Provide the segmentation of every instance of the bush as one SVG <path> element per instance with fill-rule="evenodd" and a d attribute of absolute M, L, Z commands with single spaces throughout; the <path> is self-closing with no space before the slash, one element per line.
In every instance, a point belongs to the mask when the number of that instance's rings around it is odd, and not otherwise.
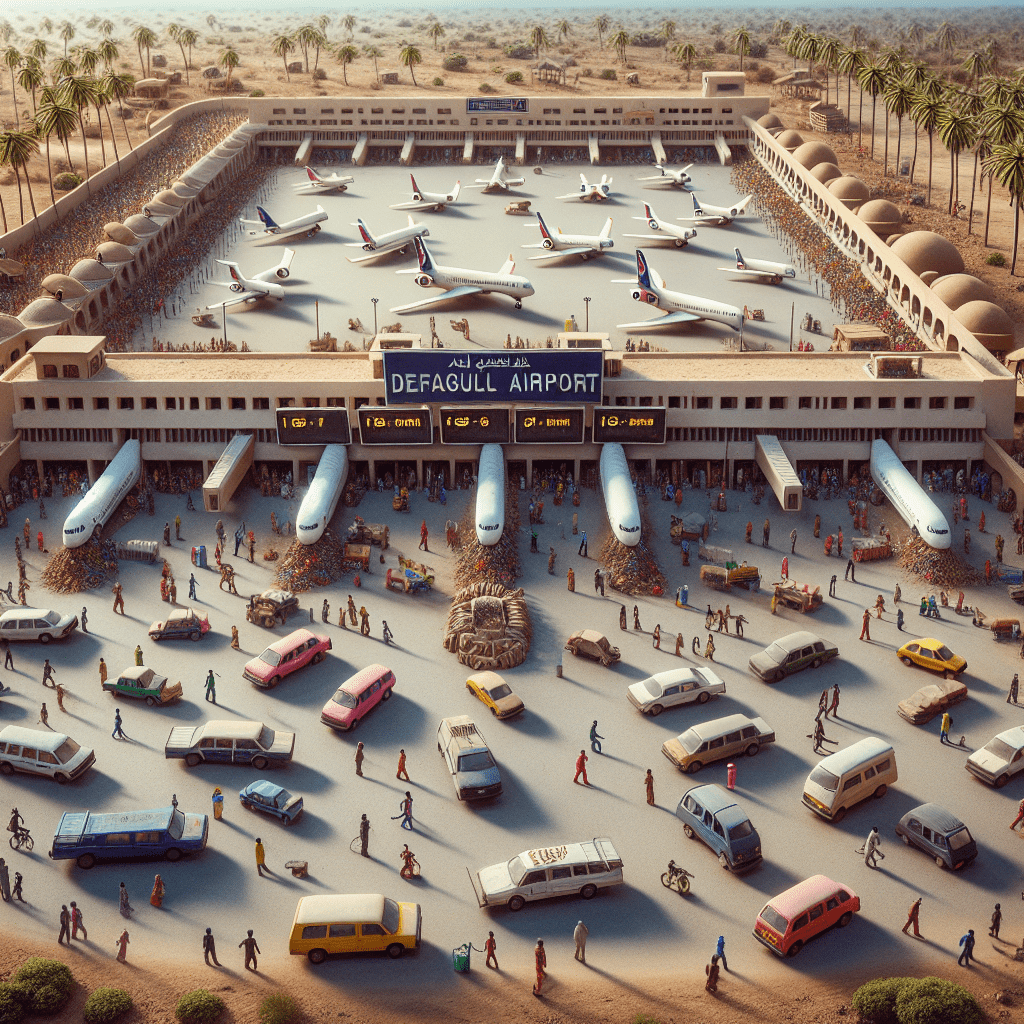
<path fill-rule="evenodd" d="M 316 68 L 312 73 L 312 77 L 313 81 L 323 81 L 327 79 L 327 71 L 323 68 Z"/>
<path fill-rule="evenodd" d="M 589 67 L 584 67 L 582 71 L 582 77 L 587 78 L 593 77 L 593 70 Z"/>
<path fill-rule="evenodd" d="M 122 989 L 110 987 L 101 987 L 92 992 L 84 1004 L 83 1011 L 84 1020 L 90 1024 L 108 1024 L 125 1014 L 132 1007 L 132 1000 L 128 992 Z"/>
<path fill-rule="evenodd" d="M 770 84 L 775 80 L 776 74 L 772 67 L 765 65 L 758 68 L 754 76 L 754 81 L 760 84 Z"/>
<path fill-rule="evenodd" d="M 981 1018 L 981 1011 L 974 997 L 968 990 L 954 982 L 934 977 L 910 980 L 898 993 L 895 1002 L 895 1013 L 899 1024 L 976 1024 Z"/>
<path fill-rule="evenodd" d="M 870 1024 L 899 1024 L 895 1009 L 898 996 L 908 984 L 913 983 L 914 979 L 904 978 L 880 978 L 866 983 L 856 990 L 850 1003 L 862 1019 Z"/>
<path fill-rule="evenodd" d="M 225 1004 L 221 999 L 205 989 L 197 989 L 183 995 L 179 1000 L 175 1008 L 175 1017 L 184 1024 L 210 1024 L 225 1010 Z"/>
<path fill-rule="evenodd" d="M 53 180 L 53 186 L 56 191 L 70 191 L 77 187 L 82 183 L 82 179 L 78 174 L 68 171 L 57 175 Z"/>
<path fill-rule="evenodd" d="M 497 91 L 492 86 L 486 82 L 479 84 L 478 91 L 485 94 L 491 94 Z"/>
<path fill-rule="evenodd" d="M 985 263 L 990 266 L 1003 267 L 1006 265 L 1006 260 L 1004 255 L 999 252 L 993 252 L 986 258 Z"/>
<path fill-rule="evenodd" d="M 462 71 L 466 69 L 468 65 L 468 58 L 460 53 L 453 53 L 446 56 L 443 61 L 443 69 L 447 71 Z"/>
<path fill-rule="evenodd" d="M 523 82 L 523 74 L 519 71 L 512 71 L 505 75 L 505 83 L 512 84 Z"/>
<path fill-rule="evenodd" d="M 70 970 L 62 961 L 32 956 L 11 977 L 11 990 L 13 995 L 28 1013 L 36 1015 L 52 1015 L 58 1013 L 69 1000 L 74 986 L 74 979 Z"/>
<path fill-rule="evenodd" d="M 257 98 L 266 96 L 264 90 L 256 88 L 252 90 L 249 95 L 252 98 Z"/>
<path fill-rule="evenodd" d="M 433 79 L 432 84 L 435 87 L 442 87 L 444 84 L 444 79 L 438 76 Z"/>
<path fill-rule="evenodd" d="M 465 33 L 463 37 L 464 41 L 474 42 L 477 41 L 478 37 L 476 34 L 470 31 Z"/>
<path fill-rule="evenodd" d="M 728 48 L 726 41 L 720 37 L 715 40 L 713 46 L 715 53 L 721 54 L 727 52 Z"/>
<path fill-rule="evenodd" d="M 291 1024 L 300 1017 L 301 1011 L 295 999 L 288 995 L 281 993 L 275 993 L 265 998 L 260 1005 L 259 1014 L 260 1024 Z"/>
<path fill-rule="evenodd" d="M 645 48 L 665 47 L 665 38 L 657 34 L 643 32 L 632 35 L 630 39 L 630 45 Z"/>
<path fill-rule="evenodd" d="M 603 80 L 617 80 L 617 73 L 615 69 L 607 68 L 601 71 L 598 77 Z"/>
<path fill-rule="evenodd" d="M 24 1009 L 15 996 L 12 986 L 6 983 L 0 983 L 0 1024 L 18 1024 L 24 1016 Z"/>
<path fill-rule="evenodd" d="M 759 41 L 752 41 L 750 44 L 750 56 L 756 59 L 765 59 L 768 55 L 768 46 L 767 42 Z"/>
<path fill-rule="evenodd" d="M 531 44 L 521 41 L 520 41 L 503 46 L 503 52 L 507 57 L 519 59 L 531 59 L 534 55 L 534 49 Z"/>

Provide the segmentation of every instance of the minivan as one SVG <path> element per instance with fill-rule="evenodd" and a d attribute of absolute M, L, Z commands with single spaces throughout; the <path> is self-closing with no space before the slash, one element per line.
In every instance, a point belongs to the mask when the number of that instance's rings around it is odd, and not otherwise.
<path fill-rule="evenodd" d="M 682 821 L 684 834 L 690 839 L 699 838 L 717 854 L 721 866 L 727 870 L 742 871 L 754 867 L 762 861 L 760 837 L 747 815 L 729 792 L 716 783 L 692 788 L 681 798 L 674 813 Z"/>
<path fill-rule="evenodd" d="M 10 725 L 0 730 L 0 773 L 7 775 L 19 772 L 49 776 L 61 784 L 77 778 L 86 772 L 95 762 L 94 749 L 82 747 L 66 734 L 32 729 Z"/>
<path fill-rule="evenodd" d="M 736 714 L 696 725 L 676 737 L 665 742 L 662 747 L 663 754 L 681 770 L 694 774 L 707 763 L 740 755 L 755 756 L 762 746 L 775 741 L 775 733 L 762 718 L 751 719 L 741 714 Z"/>
<path fill-rule="evenodd" d="M 849 924 L 854 914 L 860 910 L 860 899 L 849 887 L 840 884 L 823 875 L 815 875 L 793 886 L 768 902 L 757 917 L 753 931 L 754 937 L 778 956 L 795 957 L 809 939 L 836 925 L 842 928 Z"/>
<path fill-rule="evenodd" d="M 804 786 L 803 803 L 822 818 L 839 823 L 845 816 L 847 809 L 871 796 L 881 798 L 898 777 L 895 755 L 892 746 L 877 737 L 866 737 L 849 747 L 823 758 L 808 776 Z"/>
<path fill-rule="evenodd" d="M 380 703 L 390 699 L 396 680 L 393 671 L 380 664 L 371 664 L 348 678 L 338 689 L 323 707 L 320 717 L 322 723 L 335 730 L 350 730 L 355 728 L 366 714 Z"/>
<path fill-rule="evenodd" d="M 314 964 L 323 963 L 329 954 L 385 951 L 393 960 L 401 957 L 406 950 L 418 950 L 421 944 L 421 906 L 417 903 L 396 901 L 379 894 L 352 895 L 322 894 L 302 897 L 298 901 L 289 940 L 289 954 L 304 955 Z"/>

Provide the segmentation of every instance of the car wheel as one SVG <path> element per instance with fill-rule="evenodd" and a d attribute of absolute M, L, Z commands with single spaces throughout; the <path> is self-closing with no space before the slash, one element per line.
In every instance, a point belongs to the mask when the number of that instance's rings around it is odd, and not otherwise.
<path fill-rule="evenodd" d="M 901 838 L 904 844 L 909 847 L 912 845 L 909 837 L 905 834 L 901 834 Z"/>
<path fill-rule="evenodd" d="M 146 698 L 146 704 L 151 707 L 156 705 L 157 701 L 155 697 L 151 696 Z"/>
<path fill-rule="evenodd" d="M 852 920 L 853 915 L 851 911 L 848 911 L 843 913 L 837 922 L 838 927 L 846 927 Z"/>
<path fill-rule="evenodd" d="M 182 856 L 182 852 L 177 848 L 171 847 L 166 851 L 165 856 L 166 860 L 172 863 L 174 863 L 180 860 Z"/>
<path fill-rule="evenodd" d="M 780 682 L 784 677 L 784 672 L 780 671 L 774 674 L 769 680 L 769 682 L 774 683 Z"/>
<path fill-rule="evenodd" d="M 693 774 L 697 773 L 702 767 L 702 763 L 699 761 L 692 761 L 687 768 L 688 773 Z"/>
<path fill-rule="evenodd" d="M 655 704 L 650 708 L 648 713 L 653 717 L 660 715 L 664 709 L 661 704 Z"/>
<path fill-rule="evenodd" d="M 950 670 L 945 670 L 943 674 L 945 680 L 951 680 L 955 678 L 955 673 Z"/>
<path fill-rule="evenodd" d="M 994 785 L 996 789 L 997 788 L 1001 788 L 1005 786 L 1009 780 L 1009 775 L 1005 773 L 996 778 Z"/>
<path fill-rule="evenodd" d="M 819 668 L 822 663 L 822 658 L 816 658 L 812 663 L 812 667 L 815 669 Z"/>
<path fill-rule="evenodd" d="M 268 684 L 268 688 L 273 689 L 279 684 L 280 680 L 280 676 L 274 675 L 270 680 Z"/>
<path fill-rule="evenodd" d="M 258 770 L 264 770 L 268 764 L 267 758 L 261 755 L 256 755 L 251 762 L 252 766 Z"/>
<path fill-rule="evenodd" d="M 46 633 L 42 633 L 38 638 L 39 643 L 44 645 L 49 644 L 52 638 L 50 634 Z"/>
<path fill-rule="evenodd" d="M 0 774 L 7 776 L 13 775 L 14 771 L 13 767 L 10 763 L 6 762 L 2 762 L 0 765 Z"/>
<path fill-rule="evenodd" d="M 874 792 L 873 796 L 877 799 L 879 799 L 883 797 L 887 791 L 887 784 L 883 784 L 878 786 Z"/>
<path fill-rule="evenodd" d="M 348 728 L 350 732 L 356 729 L 360 721 L 361 721 L 361 717 L 355 717 L 352 721 Z"/>
<path fill-rule="evenodd" d="M 194 630 L 189 633 L 189 639 L 194 642 L 198 642 L 201 638 L 201 634 L 199 630 Z"/>
<path fill-rule="evenodd" d="M 402 957 L 405 950 L 405 947 L 401 944 L 397 943 L 393 943 L 388 946 L 386 951 L 389 958 L 396 960 Z"/>
<path fill-rule="evenodd" d="M 728 859 L 724 852 L 718 853 L 718 860 L 721 867 L 725 870 L 730 870 L 730 864 Z"/>
<path fill-rule="evenodd" d="M 186 756 L 185 761 L 187 766 L 194 767 L 200 763 L 200 756 L 197 754 L 191 753 Z"/>
<path fill-rule="evenodd" d="M 319 664 L 325 659 L 326 655 L 325 651 L 319 651 L 311 660 L 312 664 Z"/>
<path fill-rule="evenodd" d="M 574 646 L 570 646 L 569 649 L 570 653 L 575 656 L 579 656 L 578 648 Z"/>
<path fill-rule="evenodd" d="M 803 941 L 797 940 L 791 945 L 787 951 L 786 956 L 790 958 L 795 957 L 803 947 Z"/>
<path fill-rule="evenodd" d="M 709 694 L 706 692 L 701 692 L 698 697 L 697 700 L 699 704 L 703 704 L 707 702 L 709 698 Z"/>
<path fill-rule="evenodd" d="M 947 865 L 941 856 L 935 855 L 934 859 L 937 865 L 941 869 L 945 869 Z"/>
<path fill-rule="evenodd" d="M 751 757 L 756 756 L 759 750 L 759 744 L 752 743 L 746 748 L 745 752 L 746 756 Z"/>
<path fill-rule="evenodd" d="M 691 840 L 695 838 L 695 833 L 692 827 L 688 824 L 683 824 L 683 830 L 684 834 L 687 838 Z"/>
<path fill-rule="evenodd" d="M 518 895 L 515 895 L 508 900 L 507 905 L 510 910 L 514 912 L 518 912 L 523 908 L 525 901 L 523 897 Z"/>
<path fill-rule="evenodd" d="M 597 893 L 597 886 L 591 883 L 588 883 L 581 888 L 580 893 L 581 898 L 588 900 L 593 898 Z"/>
<path fill-rule="evenodd" d="M 902 656 L 900 660 L 904 663 L 903 664 L 909 667 L 913 665 L 912 659 L 908 656 Z"/>
<path fill-rule="evenodd" d="M 846 814 L 846 808 L 841 808 L 832 816 L 831 821 L 834 823 L 839 823 L 845 818 Z"/>
<path fill-rule="evenodd" d="M 96 859 L 94 855 L 90 853 L 86 853 L 79 856 L 76 860 L 77 865 L 84 870 L 88 870 L 95 866 L 96 862 Z"/>
<path fill-rule="evenodd" d="M 386 701 L 390 699 L 393 693 L 393 689 L 389 687 L 383 691 L 381 697 L 381 701 Z"/>
<path fill-rule="evenodd" d="M 310 962 L 316 965 L 322 964 L 327 959 L 327 954 L 325 950 L 317 948 L 311 950 L 307 953 L 307 957 Z"/>
<path fill-rule="evenodd" d="M 497 718 L 497 711 L 495 708 L 491 707 L 489 710 L 493 717 Z"/>
<path fill-rule="evenodd" d="M 62 772 L 58 772 L 53 776 L 56 782 L 60 785 L 66 785 L 69 780 L 68 776 Z"/>

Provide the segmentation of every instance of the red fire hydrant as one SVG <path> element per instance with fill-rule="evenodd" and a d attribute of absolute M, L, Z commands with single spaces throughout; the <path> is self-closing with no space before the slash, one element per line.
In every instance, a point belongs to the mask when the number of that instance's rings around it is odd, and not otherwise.
<path fill-rule="evenodd" d="M 735 764 L 731 762 L 727 764 L 727 787 L 730 791 L 735 789 L 736 777 L 736 768 Z"/>

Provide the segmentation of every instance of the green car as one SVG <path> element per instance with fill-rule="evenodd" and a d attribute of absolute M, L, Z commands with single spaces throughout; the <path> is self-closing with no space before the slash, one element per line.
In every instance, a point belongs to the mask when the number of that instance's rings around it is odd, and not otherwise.
<path fill-rule="evenodd" d="M 122 671 L 118 678 L 103 682 L 102 689 L 118 696 L 126 696 L 144 700 L 151 706 L 167 704 L 179 699 L 182 695 L 181 683 L 169 684 L 166 677 L 158 675 L 150 668 L 133 666 Z"/>

